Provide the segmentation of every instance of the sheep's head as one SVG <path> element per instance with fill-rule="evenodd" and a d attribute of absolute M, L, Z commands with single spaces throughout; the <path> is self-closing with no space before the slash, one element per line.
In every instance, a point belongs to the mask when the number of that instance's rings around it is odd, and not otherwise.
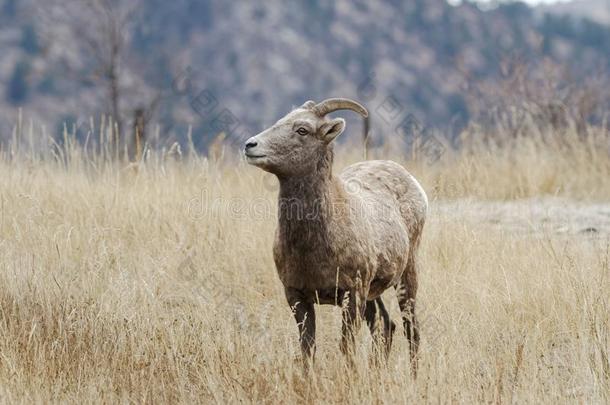
<path fill-rule="evenodd" d="M 341 118 L 329 118 L 325 116 L 334 111 L 346 109 L 357 112 L 366 118 L 368 114 L 367 110 L 357 102 L 348 99 L 332 98 L 317 104 L 312 101 L 308 101 L 279 120 L 271 127 L 246 141 L 244 152 L 248 163 L 275 174 L 285 176 L 306 174 L 314 170 L 320 157 L 324 155 L 329 145 L 345 129 L 345 121 Z"/>

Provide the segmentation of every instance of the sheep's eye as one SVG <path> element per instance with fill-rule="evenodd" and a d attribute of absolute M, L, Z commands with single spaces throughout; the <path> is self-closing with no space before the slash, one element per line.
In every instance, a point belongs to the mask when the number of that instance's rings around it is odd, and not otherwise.
<path fill-rule="evenodd" d="M 304 136 L 308 134 L 308 130 L 306 128 L 302 127 L 301 127 L 296 131 L 299 135 Z"/>

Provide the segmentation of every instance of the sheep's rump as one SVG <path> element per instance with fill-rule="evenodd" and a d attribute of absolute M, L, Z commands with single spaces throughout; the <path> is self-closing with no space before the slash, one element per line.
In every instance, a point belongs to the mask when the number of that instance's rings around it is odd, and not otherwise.
<path fill-rule="evenodd" d="M 369 234 L 373 243 L 371 247 L 374 251 L 375 260 L 369 264 L 373 267 L 370 281 L 370 290 L 368 299 L 372 299 L 381 294 L 386 288 L 399 282 L 407 263 L 408 257 L 416 249 L 425 220 L 428 204 L 427 196 L 418 182 L 404 167 L 392 161 L 366 161 L 349 166 L 340 174 L 340 178 L 345 182 L 347 190 L 358 204 L 355 215 L 365 233 Z"/>

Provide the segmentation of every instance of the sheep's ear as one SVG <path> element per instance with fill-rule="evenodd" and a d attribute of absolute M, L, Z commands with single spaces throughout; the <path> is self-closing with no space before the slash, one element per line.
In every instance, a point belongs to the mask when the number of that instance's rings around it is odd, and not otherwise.
<path fill-rule="evenodd" d="M 323 124 L 320 130 L 321 138 L 327 143 L 331 142 L 339 135 L 344 131 L 345 127 L 345 120 L 341 118 L 335 118 Z"/>

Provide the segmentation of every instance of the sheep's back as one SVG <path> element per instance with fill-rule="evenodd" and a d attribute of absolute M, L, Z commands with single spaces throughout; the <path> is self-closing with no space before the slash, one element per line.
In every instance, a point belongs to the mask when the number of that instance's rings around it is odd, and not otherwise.
<path fill-rule="evenodd" d="M 339 177 L 345 182 L 348 192 L 361 195 L 372 201 L 379 199 L 393 198 L 400 205 L 406 205 L 404 214 L 424 221 L 428 205 L 427 196 L 419 183 L 404 167 L 395 162 L 387 160 L 371 160 L 357 163 L 346 167 Z"/>

